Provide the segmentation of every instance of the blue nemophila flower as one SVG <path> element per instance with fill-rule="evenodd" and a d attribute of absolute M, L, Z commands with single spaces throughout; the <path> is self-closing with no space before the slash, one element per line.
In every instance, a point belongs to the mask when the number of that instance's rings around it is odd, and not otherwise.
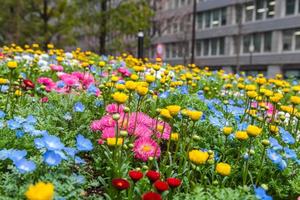
<path fill-rule="evenodd" d="M 66 86 L 64 85 L 66 85 L 64 81 L 58 81 L 56 84 L 57 88 L 62 88 Z"/>
<path fill-rule="evenodd" d="M 33 125 L 26 123 L 24 125 L 23 123 L 23 128 L 24 132 L 29 133 L 33 132 L 35 129 L 35 127 Z"/>
<path fill-rule="evenodd" d="M 96 86 L 93 84 L 92 84 L 88 87 L 87 91 L 89 95 L 90 94 L 96 95 L 97 91 L 98 91 Z"/>
<path fill-rule="evenodd" d="M 1 109 L 0 112 L 0 118 L 4 118 L 6 115 Z"/>
<path fill-rule="evenodd" d="M 84 112 L 85 108 L 85 107 L 81 102 L 77 102 L 76 104 L 75 102 L 74 108 L 73 108 L 75 112 Z"/>
<path fill-rule="evenodd" d="M 23 133 L 25 132 L 21 130 L 17 130 L 16 133 L 16 137 L 19 138 L 23 137 L 25 133 Z"/>
<path fill-rule="evenodd" d="M 85 164 L 86 162 L 84 160 L 77 156 L 75 156 L 75 164 Z"/>
<path fill-rule="evenodd" d="M 287 159 L 297 160 L 297 155 L 295 151 L 287 147 L 284 148 L 285 156 Z"/>
<path fill-rule="evenodd" d="M 217 117 L 211 116 L 209 116 L 209 122 L 214 126 L 216 126 L 222 128 L 226 125 L 226 120 L 222 119 L 224 118 L 221 119 Z"/>
<path fill-rule="evenodd" d="M 293 144 L 295 143 L 295 139 L 293 137 L 289 132 L 285 130 L 281 127 L 280 126 L 279 131 L 280 133 L 283 141 L 287 144 Z"/>
<path fill-rule="evenodd" d="M 267 194 L 265 190 L 266 189 L 264 189 L 261 187 L 257 187 L 257 188 L 255 187 L 254 189 L 256 197 L 261 200 L 272 200 L 272 197 L 268 195 Z"/>
<path fill-rule="evenodd" d="M 76 145 L 78 150 L 81 151 L 91 151 L 93 148 L 92 142 L 88 139 L 86 139 L 83 135 L 79 134 L 76 138 Z"/>
<path fill-rule="evenodd" d="M 85 182 L 85 177 L 81 175 L 78 175 L 74 173 L 72 176 L 73 180 L 74 179 L 76 183 L 80 184 L 84 184 L 86 181 Z"/>
<path fill-rule="evenodd" d="M 72 117 L 70 112 L 69 112 L 65 113 L 65 115 L 63 117 L 64 119 L 68 121 L 72 120 Z"/>
<path fill-rule="evenodd" d="M 13 119 L 20 124 L 24 123 L 25 121 L 26 123 L 26 119 L 22 117 L 18 116 L 15 116 Z"/>
<path fill-rule="evenodd" d="M 14 163 L 16 167 L 20 173 L 26 173 L 34 171 L 36 168 L 36 164 L 34 162 L 23 158 L 24 159 L 19 160 Z"/>
<path fill-rule="evenodd" d="M 273 149 L 276 151 L 277 150 L 281 150 L 282 148 L 282 147 L 275 138 L 271 137 L 269 139 L 270 145 L 272 148 Z"/>
<path fill-rule="evenodd" d="M 231 134 L 227 136 L 227 139 L 231 141 L 234 140 L 235 136 L 234 134 Z"/>
<path fill-rule="evenodd" d="M 275 164 L 276 164 L 280 171 L 281 169 L 281 171 L 284 170 L 287 166 L 287 164 L 285 160 L 283 160 L 281 155 L 276 152 L 276 151 L 272 149 L 268 149 L 267 151 L 267 155 L 270 160 Z"/>
<path fill-rule="evenodd" d="M 9 129 L 14 130 L 15 130 L 21 127 L 21 124 L 15 120 L 13 119 L 11 119 L 7 121 L 7 125 Z"/>
<path fill-rule="evenodd" d="M 249 154 L 247 153 L 246 152 L 243 156 L 244 160 L 248 160 L 249 158 Z"/>
<path fill-rule="evenodd" d="M 77 153 L 77 150 L 75 148 L 69 147 L 65 147 L 64 150 L 66 153 L 66 154 L 72 158 L 74 158 L 76 153 Z"/>
<path fill-rule="evenodd" d="M 164 99 L 169 98 L 167 97 L 171 94 L 170 93 L 169 91 L 165 91 L 165 92 L 159 94 L 159 98 Z"/>
<path fill-rule="evenodd" d="M 41 136 L 48 135 L 48 132 L 45 130 L 34 130 L 30 132 L 30 135 L 33 136 Z"/>
<path fill-rule="evenodd" d="M 10 151 L 6 149 L 2 149 L 4 150 L 0 150 L 0 160 L 6 160 L 8 158 Z"/>
<path fill-rule="evenodd" d="M 101 107 L 103 105 L 103 101 L 97 100 L 95 102 L 95 106 L 97 107 Z"/>
<path fill-rule="evenodd" d="M 189 93 L 188 88 L 188 86 L 179 86 L 178 88 L 180 92 L 180 94 L 188 94 Z"/>
<path fill-rule="evenodd" d="M 34 141 L 35 146 L 37 149 L 41 149 L 45 147 L 45 144 L 43 138 L 35 138 Z"/>
<path fill-rule="evenodd" d="M 14 162 L 15 162 L 22 159 L 27 155 L 27 151 L 25 150 L 18 150 L 13 149 L 9 150 L 8 158 Z"/>
<path fill-rule="evenodd" d="M 62 143 L 61 142 L 59 138 L 55 136 L 50 135 L 46 135 L 41 139 L 43 139 L 44 147 L 48 150 L 53 150 L 51 151 L 58 150 L 62 150 L 64 148 L 64 144 Z"/>
<path fill-rule="evenodd" d="M 44 162 L 50 166 L 56 166 L 60 164 L 62 160 L 61 156 L 53 151 L 46 151 L 43 156 L 44 160 Z"/>
<path fill-rule="evenodd" d="M 247 126 L 248 128 L 248 123 L 244 122 L 239 124 L 238 125 L 238 130 L 246 130 Z"/>
<path fill-rule="evenodd" d="M 9 87 L 8 85 L 2 85 L 1 87 L 0 85 L 0 89 L 2 93 L 6 93 L 8 91 Z"/>
<path fill-rule="evenodd" d="M 3 128 L 5 126 L 3 121 L 0 121 L 0 128 Z"/>
<path fill-rule="evenodd" d="M 24 119 L 26 120 L 26 123 L 34 125 L 36 124 L 37 120 L 34 116 L 30 115 L 26 117 L 28 118 Z"/>

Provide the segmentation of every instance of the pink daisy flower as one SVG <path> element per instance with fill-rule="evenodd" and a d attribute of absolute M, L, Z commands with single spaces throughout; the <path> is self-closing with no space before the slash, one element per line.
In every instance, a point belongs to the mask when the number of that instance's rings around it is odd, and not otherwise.
<path fill-rule="evenodd" d="M 101 138 L 104 139 L 111 138 L 115 137 L 115 128 L 113 127 L 108 127 L 106 128 L 102 131 L 102 133 Z"/>
<path fill-rule="evenodd" d="M 171 127 L 168 123 L 160 121 L 158 121 L 157 126 L 156 128 L 156 121 L 155 123 L 153 127 L 152 127 L 155 132 L 157 138 L 160 138 L 168 140 L 170 136 L 171 132 Z"/>
<path fill-rule="evenodd" d="M 60 72 L 64 70 L 63 66 L 59 65 L 51 65 L 50 67 L 52 71 L 56 71 Z"/>
<path fill-rule="evenodd" d="M 144 137 L 137 139 L 134 143 L 134 145 L 133 150 L 135 158 L 139 159 L 146 162 L 149 158 L 150 157 L 157 158 L 160 156 L 161 152 L 160 148 L 156 142 L 150 138 L 145 138 Z"/>
<path fill-rule="evenodd" d="M 106 112 L 107 112 L 111 114 L 118 113 L 122 113 L 124 110 L 124 106 L 122 105 L 119 106 L 119 111 L 118 109 L 118 105 L 114 103 L 112 104 L 110 104 L 106 106 Z"/>

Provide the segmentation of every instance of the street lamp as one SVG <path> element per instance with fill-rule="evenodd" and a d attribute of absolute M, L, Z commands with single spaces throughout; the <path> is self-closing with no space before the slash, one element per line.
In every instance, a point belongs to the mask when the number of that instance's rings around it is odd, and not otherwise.
<path fill-rule="evenodd" d="M 252 43 L 249 47 L 250 57 L 250 66 L 252 66 L 253 60 L 253 53 L 255 49 L 254 45 Z"/>
<path fill-rule="evenodd" d="M 140 59 L 143 58 L 143 50 L 144 36 L 144 32 L 140 30 L 137 35 L 138 39 L 138 53 L 137 51 L 138 56 L 136 56 Z"/>

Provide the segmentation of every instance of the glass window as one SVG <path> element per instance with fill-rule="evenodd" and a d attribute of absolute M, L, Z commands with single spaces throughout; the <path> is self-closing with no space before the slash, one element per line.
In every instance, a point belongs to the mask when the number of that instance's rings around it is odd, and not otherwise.
<path fill-rule="evenodd" d="M 219 17 L 220 11 L 218 10 L 216 10 L 212 12 L 213 17 L 212 18 L 212 26 L 214 27 L 218 27 L 220 22 L 219 21 Z"/>
<path fill-rule="evenodd" d="M 171 32 L 171 19 L 168 19 L 167 22 L 167 33 L 170 34 Z"/>
<path fill-rule="evenodd" d="M 224 25 L 226 25 L 227 19 L 227 9 L 226 8 L 222 8 L 221 11 L 221 23 L 222 27 Z"/>
<path fill-rule="evenodd" d="M 217 55 L 217 45 L 218 39 L 214 38 L 216 39 L 212 39 L 211 42 L 211 55 Z"/>
<path fill-rule="evenodd" d="M 247 4 L 246 2 L 245 11 L 245 20 L 246 22 L 251 21 L 253 21 L 253 15 L 255 7 L 253 2 L 248 2 Z"/>
<path fill-rule="evenodd" d="M 300 14 L 300 0 L 298 2 L 298 11 Z"/>
<path fill-rule="evenodd" d="M 295 13 L 295 9 L 296 5 L 295 7 L 296 0 L 286 0 L 286 15 L 291 15 Z"/>
<path fill-rule="evenodd" d="M 267 14 L 267 18 L 273 18 L 275 14 L 275 8 L 276 0 L 267 0 L 267 11 L 266 9 Z"/>
<path fill-rule="evenodd" d="M 178 30 L 177 29 L 178 25 L 177 27 L 177 23 L 174 23 L 173 26 L 173 32 L 176 33 L 177 33 Z"/>
<path fill-rule="evenodd" d="M 175 0 L 175 8 L 178 8 L 179 6 L 179 0 Z"/>
<path fill-rule="evenodd" d="M 185 44 L 181 43 L 178 43 L 177 47 L 178 51 L 178 57 L 182 57 L 183 55 L 183 45 Z"/>
<path fill-rule="evenodd" d="M 206 28 L 210 28 L 211 14 L 210 10 L 209 12 L 208 10 L 205 14 L 205 26 Z"/>
<path fill-rule="evenodd" d="M 225 49 L 225 40 L 223 36 L 221 39 L 220 37 L 219 44 L 219 53 L 220 55 L 224 55 Z"/>
<path fill-rule="evenodd" d="M 209 54 L 209 40 L 207 39 L 205 40 L 204 41 L 204 48 L 203 46 L 204 56 L 210 55 Z"/>
<path fill-rule="evenodd" d="M 198 29 L 202 29 L 203 23 L 203 14 L 202 13 L 198 13 L 197 16 L 197 27 Z"/>
<path fill-rule="evenodd" d="M 172 46 L 172 56 L 173 58 L 176 57 L 177 52 L 176 51 L 176 44 L 173 43 Z"/>
<path fill-rule="evenodd" d="M 260 52 L 261 50 L 261 34 L 255 34 L 254 33 L 253 38 L 254 52 Z"/>
<path fill-rule="evenodd" d="M 283 51 L 290 51 L 292 50 L 292 46 L 293 32 L 292 30 L 285 30 L 287 31 L 283 31 Z"/>
<path fill-rule="evenodd" d="M 181 5 L 185 5 L 185 0 L 181 0 Z"/>
<path fill-rule="evenodd" d="M 256 20 L 259 20 L 263 19 L 263 16 L 266 10 L 264 7 L 265 0 L 259 0 L 257 1 L 256 2 Z"/>
<path fill-rule="evenodd" d="M 180 32 L 183 32 L 184 30 L 184 24 L 185 24 L 184 20 L 181 20 L 180 25 L 179 29 L 180 27 Z"/>
<path fill-rule="evenodd" d="M 295 35 L 296 49 L 296 50 L 300 50 L 300 30 L 299 30 L 294 33 Z"/>
<path fill-rule="evenodd" d="M 272 32 L 267 32 L 265 33 L 264 34 L 264 51 L 267 52 L 271 52 L 272 48 Z"/>
<path fill-rule="evenodd" d="M 166 44 L 166 58 L 170 58 L 170 44 Z"/>
<path fill-rule="evenodd" d="M 241 22 L 242 18 L 242 11 L 241 7 L 242 9 L 241 5 L 237 4 L 235 7 L 236 13 L 236 24 L 239 24 Z"/>
<path fill-rule="evenodd" d="M 249 53 L 249 49 L 251 42 L 251 36 L 249 35 L 245 35 L 243 38 L 243 52 L 245 53 Z"/>
<path fill-rule="evenodd" d="M 196 56 L 201 56 L 201 40 L 197 40 L 196 43 Z"/>

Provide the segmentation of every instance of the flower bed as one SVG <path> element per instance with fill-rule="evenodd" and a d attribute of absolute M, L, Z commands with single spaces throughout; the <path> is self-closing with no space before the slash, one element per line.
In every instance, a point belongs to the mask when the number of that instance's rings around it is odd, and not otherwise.
<path fill-rule="evenodd" d="M 78 49 L 72 52 L 65 52 L 60 49 L 49 49 L 47 53 L 42 51 L 35 45 L 24 48 L 14 45 L 4 47 L 0 57 L 0 109 L 0 199 L 76 199 L 141 199 L 145 200 L 178 199 L 295 199 L 300 195 L 299 152 L 300 84 L 295 80 L 283 80 L 280 74 L 273 79 L 268 79 L 260 75 L 256 77 L 234 74 L 226 74 L 222 71 L 210 71 L 209 68 L 200 69 L 194 65 L 182 66 L 172 66 L 158 59 L 154 62 L 142 61 L 126 54 L 116 57 L 111 56 L 107 57 Z"/>

